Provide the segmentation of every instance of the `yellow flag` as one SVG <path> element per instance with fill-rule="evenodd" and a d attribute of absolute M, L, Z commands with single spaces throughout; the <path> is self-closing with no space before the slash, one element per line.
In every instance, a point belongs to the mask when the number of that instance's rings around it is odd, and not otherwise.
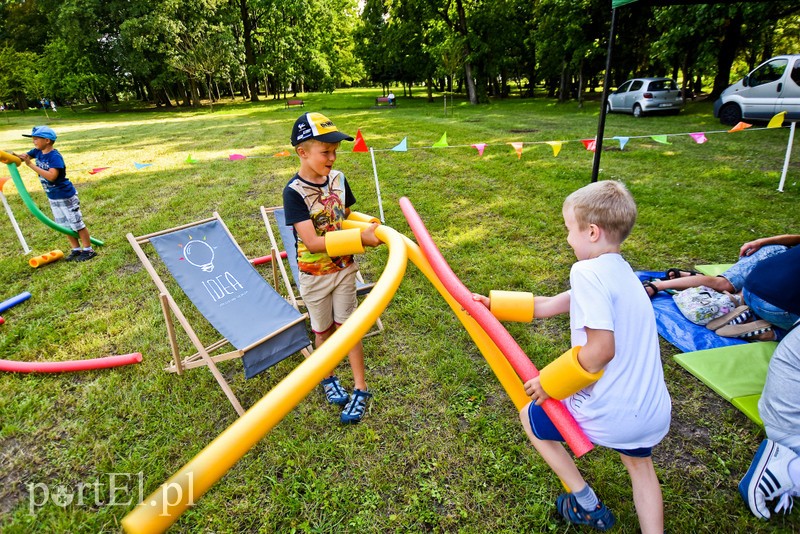
<path fill-rule="evenodd" d="M 557 157 L 562 147 L 562 142 L 560 141 L 547 141 L 546 144 L 550 145 L 552 148 L 554 157 Z"/>
<path fill-rule="evenodd" d="M 781 127 L 787 112 L 783 111 L 772 117 L 767 126 L 767 128 L 777 128 Z"/>

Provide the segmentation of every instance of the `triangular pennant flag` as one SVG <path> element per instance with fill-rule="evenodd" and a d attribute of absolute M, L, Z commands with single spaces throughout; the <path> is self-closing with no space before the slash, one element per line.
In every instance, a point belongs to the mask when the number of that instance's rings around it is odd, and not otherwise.
<path fill-rule="evenodd" d="M 230 154 L 229 156 L 229 160 L 234 161 L 238 160 L 242 160 L 246 159 L 246 156 L 239 154 Z"/>
<path fill-rule="evenodd" d="M 560 141 L 547 141 L 546 144 L 550 145 L 552 148 L 554 157 L 557 157 L 562 147 L 562 142 Z"/>
<path fill-rule="evenodd" d="M 620 150 L 624 150 L 625 145 L 626 145 L 629 140 L 629 137 L 618 136 L 614 136 L 613 139 L 618 140 L 620 145 Z"/>
<path fill-rule="evenodd" d="M 518 159 L 521 159 L 523 144 L 522 142 L 510 142 L 506 144 L 508 144 L 512 146 L 515 150 L 518 156 Z"/>
<path fill-rule="evenodd" d="M 584 139 L 586 140 L 581 140 L 581 141 L 587 151 L 595 152 L 596 148 L 596 140 L 592 139 Z"/>
<path fill-rule="evenodd" d="M 439 148 L 442 147 L 447 147 L 449 146 L 447 140 L 447 133 L 445 132 L 442 136 L 439 141 L 438 141 L 431 146 Z"/>
<path fill-rule="evenodd" d="M 733 128 L 728 131 L 728 133 L 731 133 L 741 131 L 752 126 L 753 125 L 745 122 L 738 122 Z"/>
<path fill-rule="evenodd" d="M 99 168 L 95 168 L 87 172 L 90 174 L 93 175 L 98 173 L 111 167 L 101 167 Z"/>
<path fill-rule="evenodd" d="M 153 164 L 142 163 L 138 163 L 134 162 L 134 165 L 137 170 L 147 167 L 151 166 Z"/>
<path fill-rule="evenodd" d="M 471 145 L 472 147 L 477 149 L 480 157 L 481 157 L 487 144 L 485 143 L 476 143 L 478 144 L 473 144 Z"/>
<path fill-rule="evenodd" d="M 401 142 L 391 149 L 393 151 L 402 152 L 406 152 L 407 150 L 407 137 L 404 137 L 404 138 Z"/>
<path fill-rule="evenodd" d="M 186 160 L 185 159 L 186 163 L 194 164 L 198 162 L 198 161 L 192 158 L 191 154 L 189 154 Z"/>
<path fill-rule="evenodd" d="M 367 145 L 359 129 L 356 137 L 354 146 L 352 152 L 369 152 Z"/>
<path fill-rule="evenodd" d="M 291 155 L 289 151 L 288 150 L 284 150 L 274 154 L 273 157 L 286 157 Z"/>
<path fill-rule="evenodd" d="M 689 134 L 697 144 L 701 144 L 706 143 L 708 139 L 706 137 L 703 132 L 697 132 L 695 133 L 691 133 Z"/>
<path fill-rule="evenodd" d="M 772 117 L 767 126 L 767 128 L 777 128 L 781 127 L 787 112 L 783 111 Z"/>
<path fill-rule="evenodd" d="M 655 135 L 650 138 L 659 143 L 664 144 L 670 145 L 671 144 L 667 139 L 667 135 Z"/>

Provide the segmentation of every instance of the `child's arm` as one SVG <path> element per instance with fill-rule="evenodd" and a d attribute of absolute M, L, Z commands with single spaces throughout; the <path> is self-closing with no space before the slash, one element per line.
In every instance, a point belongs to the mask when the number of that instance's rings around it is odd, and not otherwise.
<path fill-rule="evenodd" d="M 569 292 L 567 291 L 551 297 L 545 296 L 535 296 L 533 309 L 535 318 L 545 318 L 569 312 L 570 301 Z M 473 292 L 472 297 L 474 301 L 479 302 L 491 310 L 490 299 L 487 297 Z"/>
<path fill-rule="evenodd" d="M 51 168 L 47 170 L 42 169 L 35 164 L 32 158 L 28 157 L 28 158 L 23 160 L 25 164 L 40 176 L 44 178 L 50 182 L 55 182 L 58 177 L 59 173 L 59 168 Z"/>
<path fill-rule="evenodd" d="M 587 340 L 585 344 L 578 353 L 578 361 L 583 369 L 590 374 L 598 373 L 612 360 L 615 354 L 615 344 L 613 331 L 586 328 Z M 541 405 L 544 401 L 550 397 L 541 386 L 540 375 L 524 383 L 525 391 L 537 405 Z"/>
<path fill-rule="evenodd" d="M 316 230 L 312 221 L 310 219 L 293 224 L 298 235 L 310 252 L 314 253 L 327 252 L 325 236 L 321 236 L 317 235 Z M 375 229 L 379 224 L 374 223 L 361 232 L 361 241 L 363 245 L 373 247 L 382 243 L 375 234 Z"/>

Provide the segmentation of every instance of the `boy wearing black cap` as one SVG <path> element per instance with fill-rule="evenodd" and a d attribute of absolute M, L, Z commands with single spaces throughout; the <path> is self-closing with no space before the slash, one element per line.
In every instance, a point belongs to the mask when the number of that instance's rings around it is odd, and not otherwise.
<path fill-rule="evenodd" d="M 331 120 L 319 113 L 306 113 L 297 119 L 292 130 L 291 143 L 300 159 L 300 168 L 283 189 L 283 203 L 287 225 L 294 228 L 297 246 L 296 252 L 300 273 L 299 290 L 308 311 L 317 348 L 350 316 L 357 306 L 355 277 L 358 268 L 352 254 L 363 250 L 363 246 L 378 246 L 381 242 L 375 235 L 376 222 L 359 234 L 354 230 L 342 230 L 342 224 L 356 200 L 342 172 L 332 169 L 340 142 L 344 140 L 353 141 L 352 137 L 340 132 Z M 354 378 L 354 392 L 350 396 L 333 373 L 321 382 L 328 402 L 344 406 L 339 419 L 344 423 L 357 423 L 363 418 L 367 402 L 372 396 L 366 387 L 363 348 L 361 340 L 347 353 Z"/>
<path fill-rule="evenodd" d="M 23 136 L 32 138 L 34 148 L 26 153 L 18 155 L 28 167 L 38 174 L 41 183 L 50 203 L 55 222 L 60 225 L 70 228 L 76 232 L 80 241 L 71 235 L 67 235 L 72 250 L 65 260 L 83 262 L 91 259 L 97 255 L 91 245 L 89 232 L 82 218 L 77 192 L 71 181 L 66 178 L 66 168 L 64 160 L 60 153 L 53 146 L 57 136 L 53 129 L 47 126 L 34 126 L 31 134 L 23 134 Z"/>

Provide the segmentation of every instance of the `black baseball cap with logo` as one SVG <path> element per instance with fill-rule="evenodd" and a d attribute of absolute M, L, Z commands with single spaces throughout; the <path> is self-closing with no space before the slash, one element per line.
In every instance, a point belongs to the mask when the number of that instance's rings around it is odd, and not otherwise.
<path fill-rule="evenodd" d="M 345 140 L 353 142 L 354 138 L 339 131 L 330 119 L 320 113 L 313 112 L 304 114 L 295 121 L 292 131 L 291 138 L 291 146 L 296 146 L 306 140 L 311 139 L 328 143 L 336 143 Z"/>

